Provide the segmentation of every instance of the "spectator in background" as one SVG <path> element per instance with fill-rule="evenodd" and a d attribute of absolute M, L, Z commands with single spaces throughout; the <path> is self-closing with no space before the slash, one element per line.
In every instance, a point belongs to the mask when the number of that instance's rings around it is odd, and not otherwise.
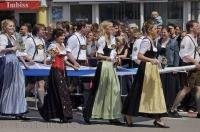
<path fill-rule="evenodd" d="M 167 25 L 171 38 L 176 40 L 177 39 L 176 30 L 175 31 L 176 25 L 171 23 Z"/>
<path fill-rule="evenodd" d="M 181 27 L 177 25 L 175 29 L 175 32 L 176 36 L 180 36 L 182 32 L 182 28 Z"/>
<path fill-rule="evenodd" d="M 137 58 L 139 57 L 137 57 L 139 52 L 140 46 L 141 43 L 144 38 L 144 37 L 141 32 L 137 29 L 135 29 L 134 34 L 135 40 L 133 44 L 131 53 L 132 67 L 137 68 L 139 65 L 141 61 Z"/>
<path fill-rule="evenodd" d="M 89 66 L 96 66 L 97 65 L 96 58 L 96 49 L 97 51 L 96 41 L 94 35 L 94 33 L 93 32 L 89 32 L 86 37 L 87 37 L 87 41 L 86 41 L 87 43 L 87 47 L 86 52 L 88 60 Z"/>
<path fill-rule="evenodd" d="M 163 21 L 161 16 L 158 15 L 160 14 L 156 11 L 152 11 L 151 16 L 152 19 L 157 26 L 162 25 L 163 25 Z"/>
<path fill-rule="evenodd" d="M 19 32 L 22 38 L 23 42 L 29 37 L 30 34 L 31 36 L 32 28 L 30 23 L 25 23 L 21 25 L 20 30 Z"/>
<path fill-rule="evenodd" d="M 92 31 L 94 35 L 94 39 L 97 40 L 99 39 L 99 25 L 97 23 L 93 23 L 92 26 L 91 31 Z"/>
<path fill-rule="evenodd" d="M 120 35 L 119 27 L 119 23 L 116 21 L 112 21 L 113 25 L 113 36 L 115 36 L 115 37 Z"/>
<path fill-rule="evenodd" d="M 137 34 L 136 31 L 139 31 L 139 28 L 137 24 L 136 23 L 132 23 L 128 25 L 128 33 L 127 31 L 128 40 L 127 44 L 129 48 L 128 58 L 129 56 L 130 58 L 131 52 L 132 54 L 133 44 L 136 38 L 135 35 Z"/>
<path fill-rule="evenodd" d="M 163 27 L 163 25 L 159 25 L 158 27 L 157 25 L 157 31 L 158 37 L 159 39 L 161 35 L 161 31 Z"/>
<path fill-rule="evenodd" d="M 163 67 L 161 68 L 170 67 L 175 67 L 179 66 L 179 48 L 176 40 L 171 39 L 168 31 L 167 27 L 163 27 L 161 31 L 161 37 L 158 41 L 158 46 L 157 44 L 158 52 L 158 59 Z M 174 72 L 173 73 L 171 72 L 172 73 L 161 74 L 161 79 L 166 103 L 168 111 L 172 105 L 179 90 L 179 83 L 178 74 Z"/>

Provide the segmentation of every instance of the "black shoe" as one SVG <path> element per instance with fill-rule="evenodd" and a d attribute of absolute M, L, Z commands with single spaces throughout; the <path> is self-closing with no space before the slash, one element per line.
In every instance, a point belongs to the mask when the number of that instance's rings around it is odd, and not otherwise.
<path fill-rule="evenodd" d="M 200 113 L 197 113 L 197 117 L 195 118 L 200 118 Z"/>
<path fill-rule="evenodd" d="M 128 127 L 134 127 L 134 124 L 132 122 L 130 123 L 129 124 L 126 118 L 124 118 L 125 125 Z"/>
<path fill-rule="evenodd" d="M 90 119 L 84 118 L 85 123 L 89 125 L 91 124 Z"/>
<path fill-rule="evenodd" d="M 71 119 L 73 118 L 63 118 L 65 119 L 60 119 L 60 123 L 71 123 Z"/>
<path fill-rule="evenodd" d="M 182 116 L 177 113 L 179 112 L 175 111 L 171 112 L 173 111 L 169 111 L 168 113 L 168 117 L 175 118 L 182 118 Z"/>
<path fill-rule="evenodd" d="M 25 116 L 16 116 L 15 119 L 20 120 L 29 120 L 31 119 Z"/>
<path fill-rule="evenodd" d="M 170 127 L 166 125 L 161 123 L 162 122 L 154 121 L 154 123 L 153 123 L 155 127 L 162 128 L 170 128 Z"/>
<path fill-rule="evenodd" d="M 117 125 L 122 125 L 122 122 L 118 121 L 120 120 L 114 119 L 110 119 L 109 122 L 110 124 Z"/>

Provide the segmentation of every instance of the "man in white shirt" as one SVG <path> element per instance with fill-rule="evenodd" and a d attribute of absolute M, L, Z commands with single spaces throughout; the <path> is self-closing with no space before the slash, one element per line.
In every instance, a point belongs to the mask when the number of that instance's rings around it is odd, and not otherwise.
<path fill-rule="evenodd" d="M 34 36 L 30 36 L 24 41 L 25 45 L 25 51 L 28 55 L 28 58 L 26 59 L 33 61 L 37 63 L 40 63 L 45 64 L 46 62 L 46 58 L 45 43 L 44 38 L 43 40 L 45 33 L 45 26 L 42 24 L 37 24 L 33 27 L 32 34 Z M 43 104 L 45 89 L 44 91 L 45 82 L 43 77 L 31 77 L 33 78 L 29 78 L 29 82 L 27 88 L 28 86 L 28 90 L 32 90 L 35 86 L 36 83 L 37 85 L 37 92 L 39 99 L 39 106 L 40 108 Z"/>
<path fill-rule="evenodd" d="M 86 23 L 84 22 L 77 22 L 76 25 L 77 28 L 75 33 L 68 39 L 66 48 L 69 60 L 77 67 L 80 67 L 80 65 L 87 65 L 87 60 L 86 51 L 87 47 L 86 42 L 86 35 L 88 32 L 89 28 L 86 28 Z M 75 85 L 72 87 L 76 87 L 77 93 L 74 94 L 80 94 L 79 91 L 82 91 L 80 86 L 82 86 L 77 82 L 80 82 L 80 79 L 78 81 L 77 78 L 72 78 L 72 82 L 71 83 Z M 82 85 L 83 83 L 84 91 L 87 91 L 86 89 L 89 89 L 91 80 L 91 78 L 85 78 L 81 80 Z M 82 102 L 80 98 L 78 100 L 76 99 L 75 105 L 79 106 L 81 103 Z M 87 96 L 86 92 L 84 94 L 84 101 L 86 101 Z M 80 109 L 82 109 L 82 107 L 77 107 Z"/>
<path fill-rule="evenodd" d="M 69 59 L 72 63 L 79 67 L 81 65 L 77 62 L 79 62 L 83 64 L 85 63 L 87 59 L 86 56 L 86 37 L 85 37 L 87 33 L 86 24 L 83 22 L 79 22 L 76 24 L 77 28 L 76 32 L 69 38 L 67 44 L 66 49 L 68 53 Z"/>
<path fill-rule="evenodd" d="M 31 24 L 30 23 L 26 23 L 22 25 L 21 26 L 19 32 L 22 38 L 23 42 L 30 36 L 31 36 Z"/>
<path fill-rule="evenodd" d="M 142 36 L 137 39 L 135 41 L 133 45 L 131 58 L 133 62 L 134 61 L 137 65 L 139 65 L 141 61 L 137 59 L 139 58 L 137 57 L 139 52 L 140 46 L 141 43 L 144 37 L 145 36 Z"/>
<path fill-rule="evenodd" d="M 191 20 L 186 24 L 186 28 L 188 32 L 188 33 L 183 39 L 181 43 L 180 50 L 179 54 L 182 60 L 184 65 L 196 65 L 196 69 L 193 71 L 189 71 L 189 72 L 185 79 L 184 83 L 185 83 L 183 88 L 178 94 L 175 100 L 170 112 L 169 111 L 169 116 L 177 118 L 180 118 L 180 116 L 177 112 L 177 108 L 181 101 L 182 101 L 186 94 L 190 92 L 192 88 L 196 88 L 196 100 L 198 115 L 197 113 L 197 118 L 200 118 L 200 66 L 199 61 L 200 63 L 200 58 L 198 50 L 197 38 L 199 27 L 200 26 L 198 22 L 199 21 Z"/>

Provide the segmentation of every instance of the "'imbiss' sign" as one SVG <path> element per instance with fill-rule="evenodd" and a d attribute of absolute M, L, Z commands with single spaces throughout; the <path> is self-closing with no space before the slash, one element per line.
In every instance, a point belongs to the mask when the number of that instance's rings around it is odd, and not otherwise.
<path fill-rule="evenodd" d="M 40 1 L 38 0 L 0 0 L 0 10 L 21 10 L 25 9 L 30 10 L 35 10 L 39 8 L 40 6 Z"/>

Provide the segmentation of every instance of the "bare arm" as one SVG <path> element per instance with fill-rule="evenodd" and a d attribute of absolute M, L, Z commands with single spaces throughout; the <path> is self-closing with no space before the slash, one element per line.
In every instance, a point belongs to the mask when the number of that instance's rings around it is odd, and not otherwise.
<path fill-rule="evenodd" d="M 68 59 L 77 67 L 80 67 L 79 63 L 76 61 L 71 52 L 67 52 Z"/>
<path fill-rule="evenodd" d="M 18 58 L 22 63 L 27 70 L 29 68 L 25 61 L 23 57 L 19 56 Z"/>
<path fill-rule="evenodd" d="M 159 63 L 157 59 L 147 58 L 149 57 L 143 56 L 145 55 L 139 52 L 138 55 L 138 59 L 145 62 L 151 62 L 153 64 L 157 65 Z"/>
<path fill-rule="evenodd" d="M 68 61 L 67 60 L 66 58 L 65 60 L 65 64 L 70 67 L 71 67 L 76 70 L 78 70 L 79 67 L 78 67 L 74 65 Z"/>
<path fill-rule="evenodd" d="M 17 50 L 17 46 L 13 46 L 15 47 L 8 48 L 2 49 L 4 48 L 0 48 L 0 53 L 4 54 L 8 52 L 15 51 Z"/>
<path fill-rule="evenodd" d="M 123 55 L 119 55 L 117 56 L 121 59 L 126 59 L 128 55 L 128 49 L 126 49 L 124 54 Z"/>
<path fill-rule="evenodd" d="M 103 54 L 97 53 L 97 59 L 104 60 L 111 60 L 110 57 L 102 55 Z"/>

